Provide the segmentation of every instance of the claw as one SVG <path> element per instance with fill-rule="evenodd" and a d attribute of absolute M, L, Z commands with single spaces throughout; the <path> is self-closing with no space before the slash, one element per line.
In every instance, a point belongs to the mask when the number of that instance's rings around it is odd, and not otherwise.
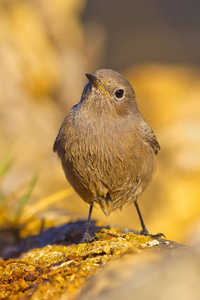
<path fill-rule="evenodd" d="M 90 236 L 88 232 L 85 232 L 84 237 L 83 235 L 82 243 L 88 243 L 92 241 L 92 237 Z"/>
<path fill-rule="evenodd" d="M 154 235 L 152 234 L 149 235 L 153 238 L 160 238 L 164 237 L 166 240 L 166 236 L 162 233 L 159 233 Z"/>
<path fill-rule="evenodd" d="M 162 233 L 155 234 L 151 234 L 146 230 L 148 229 L 144 229 L 139 233 L 142 235 L 146 236 L 150 236 L 152 238 L 159 238 L 164 237 L 166 240 L 166 236 Z"/>

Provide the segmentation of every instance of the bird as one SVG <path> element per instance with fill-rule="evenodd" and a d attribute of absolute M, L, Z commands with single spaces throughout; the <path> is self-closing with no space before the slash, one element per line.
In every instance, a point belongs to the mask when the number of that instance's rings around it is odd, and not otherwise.
<path fill-rule="evenodd" d="M 140 234 L 145 235 L 150 235 L 145 225 L 141 212 L 138 205 L 138 198 L 146 188 L 151 180 L 155 169 L 155 157 L 160 149 L 160 146 L 153 131 L 139 111 L 134 90 L 128 80 L 121 74 L 111 69 L 99 69 L 93 75 L 86 73 L 88 81 L 84 89 L 79 103 L 72 107 L 70 111 L 66 116 L 61 126 L 53 146 L 53 151 L 57 153 L 61 161 L 66 178 L 75 191 L 84 201 L 90 205 L 89 213 L 85 232 L 83 238 L 83 242 L 88 242 L 92 240 L 89 232 L 92 212 L 94 206 L 99 205 L 105 214 L 108 215 L 112 212 L 122 208 L 126 204 L 134 203 L 139 217 L 142 229 Z M 160 237 L 164 234 L 159 233 L 156 235 L 151 235 Z"/>

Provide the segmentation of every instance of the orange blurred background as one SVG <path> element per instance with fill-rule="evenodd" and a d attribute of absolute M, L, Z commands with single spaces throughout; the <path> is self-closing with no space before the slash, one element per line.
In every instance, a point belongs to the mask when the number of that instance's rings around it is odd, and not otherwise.
<path fill-rule="evenodd" d="M 91 73 L 100 68 L 111 68 L 124 74 L 133 86 L 136 93 L 140 111 L 153 129 L 162 148 L 157 158 L 157 169 L 152 182 L 139 201 L 147 227 L 151 233 L 163 232 L 170 239 L 190 243 L 195 240 L 195 230 L 200 227 L 200 175 L 200 43 L 200 21 L 198 11 L 200 5 L 198 1 L 175 3 L 171 0 L 166 2 L 154 1 L 113 1 L 59 0 L 28 1 L 20 0 L 15 1 L 4 0 L 0 1 L 0 134 L 1 140 L 0 155 L 3 159 L 11 144 L 15 144 L 12 166 L 1 181 L 3 194 L 11 195 L 30 180 L 37 170 L 40 174 L 29 203 L 35 204 L 42 199 L 69 187 L 59 161 L 52 150 L 54 141 L 64 117 L 73 105 L 79 101 L 83 88 L 87 81 L 84 74 Z M 74 193 L 36 212 L 38 219 L 52 220 L 55 225 L 72 218 L 87 218 L 89 207 Z M 93 218 L 105 222 L 140 230 L 139 220 L 133 204 L 106 218 L 99 208 L 94 210 Z M 18 205 L 14 202 L 13 209 Z"/>

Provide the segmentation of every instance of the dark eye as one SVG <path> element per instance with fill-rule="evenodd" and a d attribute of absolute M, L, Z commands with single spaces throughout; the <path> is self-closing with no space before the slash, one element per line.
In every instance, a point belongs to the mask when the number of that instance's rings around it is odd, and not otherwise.
<path fill-rule="evenodd" d="M 124 94 L 124 90 L 123 89 L 119 89 L 115 91 L 115 96 L 118 100 L 119 99 L 123 98 Z"/>

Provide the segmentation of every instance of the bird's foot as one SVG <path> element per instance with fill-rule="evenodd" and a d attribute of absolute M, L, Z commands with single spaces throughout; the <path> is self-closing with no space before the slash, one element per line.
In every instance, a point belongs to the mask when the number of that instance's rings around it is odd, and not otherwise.
<path fill-rule="evenodd" d="M 144 229 L 140 232 L 140 234 L 145 236 L 149 236 L 154 239 L 156 238 L 160 238 L 164 237 L 166 240 L 166 236 L 162 233 L 152 234 L 150 234 L 146 228 Z"/>
<path fill-rule="evenodd" d="M 156 234 L 150 234 L 151 238 L 155 238 L 154 239 L 158 238 L 162 238 L 162 237 L 166 239 L 166 236 L 162 233 L 158 233 Z"/>
<path fill-rule="evenodd" d="M 83 235 L 82 243 L 89 243 L 93 241 L 94 240 L 87 231 L 86 233 L 85 231 L 84 237 Z"/>

